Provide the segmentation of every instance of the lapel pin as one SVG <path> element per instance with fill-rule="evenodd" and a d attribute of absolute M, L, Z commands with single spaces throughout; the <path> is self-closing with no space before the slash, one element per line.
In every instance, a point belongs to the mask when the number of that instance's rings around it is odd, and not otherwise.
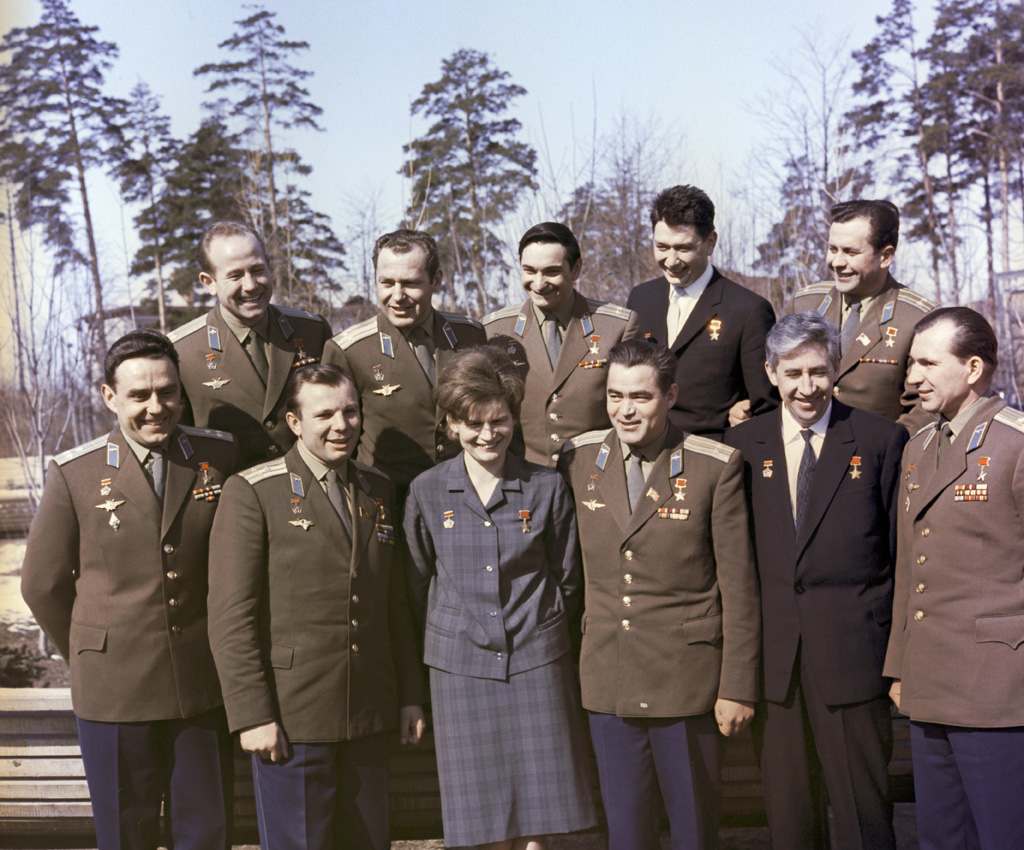
<path fill-rule="evenodd" d="M 660 499 L 660 495 L 655 488 L 652 487 L 648 489 L 645 495 L 648 498 L 655 502 L 656 502 Z"/>
<path fill-rule="evenodd" d="M 302 499 L 297 496 L 292 496 L 290 499 L 290 508 L 292 513 L 297 515 L 302 513 Z"/>
<path fill-rule="evenodd" d="M 677 448 L 672 453 L 670 459 L 670 468 L 669 477 L 674 478 L 682 472 L 682 448 Z M 685 487 L 685 478 L 683 486 Z"/>
<path fill-rule="evenodd" d="M 458 339 L 451 325 L 446 320 L 442 326 L 442 331 L 452 350 L 456 350 L 458 346 Z"/>
<path fill-rule="evenodd" d="M 108 524 L 115 532 L 120 528 L 121 522 L 116 513 L 112 512 L 109 517 Z"/>
<path fill-rule="evenodd" d="M 590 335 L 589 346 L 589 353 L 595 355 L 599 354 L 599 345 L 601 337 L 596 334 Z"/>
<path fill-rule="evenodd" d="M 707 326 L 710 338 L 713 342 L 719 340 L 720 332 L 723 326 L 723 322 L 718 317 L 710 319 Z"/>
<path fill-rule="evenodd" d="M 304 488 L 302 480 L 298 474 L 291 472 L 289 474 L 291 491 L 293 495 L 301 499 L 304 498 Z"/>
<path fill-rule="evenodd" d="M 385 376 L 382 364 L 374 364 L 372 367 L 372 373 L 375 381 L 379 383 L 384 383 Z"/>
<path fill-rule="evenodd" d="M 214 351 L 210 351 L 205 356 L 207 370 L 216 370 L 220 364 L 221 360 L 220 354 Z"/>
<path fill-rule="evenodd" d="M 304 517 L 299 519 L 289 520 L 288 523 L 293 526 L 301 528 L 305 532 L 315 524 L 310 520 Z"/>
<path fill-rule="evenodd" d="M 380 387 L 375 388 L 372 392 L 385 398 L 389 398 L 392 394 L 401 388 L 400 384 L 386 384 Z"/>
<path fill-rule="evenodd" d="M 862 460 L 860 456 L 855 455 L 851 457 L 850 463 L 849 474 L 851 479 L 855 480 L 860 478 L 862 474 L 861 469 L 861 464 Z"/>
<path fill-rule="evenodd" d="M 827 294 L 819 304 L 817 309 L 817 313 L 822 316 L 826 314 L 832 302 L 832 298 L 831 294 Z"/>
<path fill-rule="evenodd" d="M 582 333 L 585 338 L 594 334 L 594 328 L 590 314 L 584 314 L 580 319 Z"/>
<path fill-rule="evenodd" d="M 109 499 L 104 502 L 95 506 L 96 508 L 104 510 L 108 512 L 113 512 L 122 505 L 126 503 L 126 500 L 122 499 L 118 500 L 113 499 Z"/>
<path fill-rule="evenodd" d="M 762 477 L 770 480 L 773 476 L 773 459 L 764 459 L 762 465 Z"/>
<path fill-rule="evenodd" d="M 687 478 L 676 478 L 674 482 L 675 491 L 674 496 L 675 500 L 680 502 L 685 501 L 687 481 Z"/>
<path fill-rule="evenodd" d="M 530 523 L 531 517 L 531 511 L 527 509 L 518 511 L 518 516 L 522 524 L 521 529 L 524 534 L 528 533 L 531 529 Z"/>
<path fill-rule="evenodd" d="M 990 463 L 990 456 L 983 456 L 979 458 L 978 463 L 979 470 L 978 472 L 977 481 L 982 482 L 986 481 Z"/>
<path fill-rule="evenodd" d="M 119 468 L 119 448 L 117 444 L 111 443 L 107 443 L 106 465 L 115 468 Z"/>
<path fill-rule="evenodd" d="M 230 378 L 218 378 L 203 382 L 203 385 L 209 387 L 214 390 L 218 390 L 231 381 Z"/>
<path fill-rule="evenodd" d="M 109 496 L 112 490 L 111 488 L 112 482 L 112 478 L 105 478 L 100 480 L 100 489 L 99 491 L 101 496 Z"/>
<path fill-rule="evenodd" d="M 592 512 L 607 506 L 605 504 L 600 502 L 596 499 L 591 499 L 581 503 Z"/>
<path fill-rule="evenodd" d="M 451 529 L 455 527 L 454 515 L 454 511 L 450 510 L 445 510 L 442 514 L 443 521 L 442 524 L 445 529 Z"/>
<path fill-rule="evenodd" d="M 870 343 L 870 339 L 865 333 L 860 333 L 857 338 L 857 340 L 861 345 L 868 346 Z"/>
<path fill-rule="evenodd" d="M 886 328 L 886 333 L 885 346 L 893 349 L 898 333 L 898 328 L 891 326 Z"/>

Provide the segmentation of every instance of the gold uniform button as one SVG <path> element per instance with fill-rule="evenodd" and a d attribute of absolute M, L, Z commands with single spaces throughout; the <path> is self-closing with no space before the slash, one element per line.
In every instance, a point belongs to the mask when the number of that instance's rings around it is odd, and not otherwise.
<path fill-rule="evenodd" d="M 353 618 L 351 621 L 351 626 L 353 630 L 359 629 L 358 628 L 359 624 L 357 619 Z"/>
<path fill-rule="evenodd" d="M 557 463 L 560 459 L 560 455 L 557 453 L 553 453 L 551 456 L 552 461 Z"/>
<path fill-rule="evenodd" d="M 631 596 L 625 596 L 622 598 L 622 602 L 625 607 L 630 607 L 632 603 Z"/>
<path fill-rule="evenodd" d="M 550 436 L 551 441 L 556 443 L 560 441 L 560 439 L 559 435 L 553 433 Z"/>
<path fill-rule="evenodd" d="M 170 631 L 171 629 L 172 634 L 176 635 L 180 634 L 182 630 L 180 626 L 176 625 L 172 625 Z"/>
<path fill-rule="evenodd" d="M 553 392 L 550 397 L 553 402 L 558 400 L 559 399 L 559 395 L 557 392 Z"/>
<path fill-rule="evenodd" d="M 649 708 L 649 704 L 645 701 L 640 701 L 639 705 L 641 709 L 647 709 Z"/>
<path fill-rule="evenodd" d="M 914 620 L 918 622 L 922 621 L 926 616 L 924 610 L 917 610 L 914 614 Z"/>
<path fill-rule="evenodd" d="M 275 426 L 275 421 L 272 417 L 265 420 L 264 424 L 267 429 L 271 429 Z"/>
<path fill-rule="evenodd" d="M 177 607 L 178 603 L 177 599 L 172 597 L 168 599 L 168 605 L 173 608 Z"/>
<path fill-rule="evenodd" d="M 622 628 L 627 631 L 630 630 L 630 621 L 627 619 L 623 619 L 621 622 Z"/>
<path fill-rule="evenodd" d="M 179 578 L 178 572 L 174 570 L 170 570 L 166 572 L 166 578 L 173 581 Z"/>
<path fill-rule="evenodd" d="M 353 594 L 351 598 L 352 603 L 354 604 L 358 604 L 359 602 L 359 598 L 357 594 Z"/>
<path fill-rule="evenodd" d="M 279 452 L 279 447 L 275 444 L 271 444 L 268 448 L 268 454 L 273 455 L 277 455 Z"/>
<path fill-rule="evenodd" d="M 554 412 L 550 412 L 549 415 L 549 419 L 553 421 L 557 421 L 561 418 L 558 414 Z"/>
<path fill-rule="evenodd" d="M 632 561 L 634 556 L 632 551 L 630 550 L 626 550 L 624 554 L 624 558 L 628 561 Z"/>
<path fill-rule="evenodd" d="M 351 652 L 354 654 L 359 654 L 359 645 L 356 643 L 352 643 L 351 646 Z"/>
<path fill-rule="evenodd" d="M 840 390 L 839 386 L 834 386 L 833 391 L 834 396 L 838 396 L 840 394 Z"/>
<path fill-rule="evenodd" d="M 920 593 L 925 592 L 926 588 L 926 584 L 922 582 L 917 584 L 915 588 L 915 592 Z"/>
<path fill-rule="evenodd" d="M 631 574 L 630 573 L 626 573 L 623 577 L 623 581 L 627 584 L 631 584 L 633 580 L 633 578 Z"/>
<path fill-rule="evenodd" d="M 492 522 L 490 521 L 485 520 L 483 523 L 484 527 L 488 527 L 488 528 L 492 526 Z"/>
<path fill-rule="evenodd" d="M 176 548 L 172 544 L 168 543 L 163 545 L 163 552 L 167 554 L 172 554 Z"/>
<path fill-rule="evenodd" d="M 927 560 L 927 556 L 923 555 L 918 556 L 917 560 L 916 561 L 918 565 L 923 565 L 925 564 Z"/>
<path fill-rule="evenodd" d="M 487 564 L 484 569 L 488 572 L 492 572 L 495 570 L 494 569 L 493 565 L 491 565 Z"/>
<path fill-rule="evenodd" d="M 930 534 L 930 528 L 925 527 L 927 528 L 922 529 L 921 532 L 921 536 L 924 537 L 928 537 Z"/>

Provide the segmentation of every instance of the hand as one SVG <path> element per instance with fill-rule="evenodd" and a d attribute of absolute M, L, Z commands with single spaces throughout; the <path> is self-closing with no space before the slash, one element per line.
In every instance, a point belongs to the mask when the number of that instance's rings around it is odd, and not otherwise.
<path fill-rule="evenodd" d="M 719 730 L 723 736 L 729 737 L 739 733 L 751 723 L 754 715 L 754 706 L 753 702 L 738 701 L 722 698 L 716 700 L 714 711 Z"/>
<path fill-rule="evenodd" d="M 400 740 L 403 745 L 420 743 L 425 732 L 426 726 L 422 707 L 417 705 L 401 706 L 399 723 L 400 731 Z"/>
<path fill-rule="evenodd" d="M 901 709 L 901 680 L 894 680 L 891 685 L 889 691 L 889 696 L 898 711 Z"/>
<path fill-rule="evenodd" d="M 751 418 L 751 403 L 749 399 L 745 399 L 737 402 L 731 407 L 728 413 L 728 422 L 730 427 L 735 426 Z"/>
<path fill-rule="evenodd" d="M 239 740 L 242 749 L 257 755 L 262 759 L 276 763 L 285 761 L 288 757 L 288 744 L 284 731 L 278 723 L 274 721 L 247 729 L 240 733 Z"/>

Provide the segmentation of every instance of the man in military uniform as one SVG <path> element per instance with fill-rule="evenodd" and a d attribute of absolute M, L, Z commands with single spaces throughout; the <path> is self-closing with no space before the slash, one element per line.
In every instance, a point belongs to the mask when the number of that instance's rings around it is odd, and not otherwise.
<path fill-rule="evenodd" d="M 168 334 L 180 356 L 182 384 L 196 425 L 215 427 L 232 433 L 238 441 L 241 468 L 286 452 L 295 439 L 284 420 L 283 392 L 292 370 L 319 361 L 325 343 L 331 336 L 330 327 L 322 317 L 287 307 L 272 305 L 273 281 L 262 241 L 249 227 L 233 222 L 217 222 L 209 227 L 202 238 L 199 254 L 201 282 L 218 301 L 206 315 L 198 317 Z"/>
<path fill-rule="evenodd" d="M 670 352 L 636 339 L 619 343 L 608 355 L 607 406 L 614 429 L 583 434 L 566 443 L 562 462 L 574 491 L 585 575 L 585 609 L 580 670 L 583 705 L 588 714 L 609 830 L 609 850 L 657 846 L 654 791 L 659 786 L 670 823 L 672 846 L 699 849 L 718 846 L 719 735 L 734 735 L 750 722 L 757 693 L 760 629 L 758 592 L 739 452 L 707 438 L 686 435 L 668 421 L 677 390 L 673 380 L 677 363 Z"/>
<path fill-rule="evenodd" d="M 1009 407 L 989 389 L 997 363 L 997 339 L 990 325 L 976 312 L 964 307 L 939 308 L 919 323 L 910 351 L 909 388 L 919 396 L 921 408 L 938 420 L 913 435 L 904 452 L 893 623 L 883 672 L 894 679 L 890 693 L 900 710 L 910 717 L 919 846 L 924 850 L 1024 848 L 1024 811 L 1019 802 L 1024 783 L 1024 649 L 1024 529 L 1020 507 L 1024 504 L 1024 413 Z"/>
<path fill-rule="evenodd" d="M 358 398 L 351 380 L 335 366 L 312 365 L 295 372 L 286 397 L 286 418 L 298 441 L 284 457 L 252 468 L 228 480 L 211 538 L 210 639 L 225 697 L 228 722 L 244 750 L 251 752 L 261 840 L 264 847 L 326 850 L 333 847 L 388 849 L 388 749 L 397 726 L 403 742 L 417 742 L 423 733 L 423 679 L 407 600 L 404 551 L 395 526 L 394 487 L 381 473 L 349 460 L 358 440 L 360 421 Z"/>
<path fill-rule="evenodd" d="M 359 461 L 385 471 L 397 487 L 400 501 L 412 479 L 439 461 L 457 454 L 457 446 L 450 440 L 435 406 L 435 383 L 451 352 L 487 341 L 481 324 L 467 317 L 433 310 L 432 298 L 443 279 L 436 242 L 426 233 L 404 229 L 381 235 L 374 247 L 373 257 L 379 306 L 378 314 L 345 330 L 329 341 L 324 350 L 323 363 L 338 365 L 352 377 L 362 407 L 363 426 L 357 453 Z"/>
<path fill-rule="evenodd" d="M 718 237 L 714 225 L 715 207 L 707 195 L 697 187 L 682 185 L 663 190 L 655 199 L 651 211 L 654 257 L 663 275 L 633 287 L 626 305 L 637 313 L 643 336 L 670 349 L 677 360 L 675 380 L 680 389 L 669 418 L 678 429 L 719 439 L 730 424 L 730 412 L 743 410 L 746 417 L 776 408 L 778 399 L 764 371 L 764 340 L 775 319 L 773 308 L 765 299 L 720 274 L 710 261 Z"/>
<path fill-rule="evenodd" d="M 815 311 L 840 330 L 841 361 L 834 396 L 852 407 L 873 412 L 904 425 L 912 433 L 928 421 L 928 415 L 915 407 L 917 400 L 914 390 L 905 383 L 910 348 L 916 324 L 935 307 L 933 303 L 894 280 L 890 272 L 899 238 L 899 209 L 888 201 L 858 200 L 836 204 L 831 211 L 827 260 L 834 282 L 814 284 L 795 294 L 793 312 Z"/>
<path fill-rule="evenodd" d="M 638 335 L 636 314 L 622 307 L 586 298 L 575 289 L 582 267 L 579 244 L 571 230 L 561 223 L 545 222 L 529 228 L 518 243 L 523 284 L 528 296 L 524 303 L 489 314 L 482 320 L 489 340 L 502 343 L 521 370 L 526 386 L 520 418 L 526 460 L 546 466 L 557 466 L 561 445 L 572 436 L 609 425 L 605 402 L 605 376 L 608 352 L 621 340 Z"/>
<path fill-rule="evenodd" d="M 99 846 L 153 850 L 162 842 L 159 819 L 163 797 L 173 847 L 218 850 L 231 847 L 232 759 L 218 681 L 207 637 L 207 544 L 222 483 L 235 467 L 236 448 L 228 433 L 179 426 L 182 407 L 176 352 L 168 340 L 156 331 L 133 331 L 115 342 L 106 355 L 102 396 L 118 423 L 111 433 L 55 457 L 48 470 L 43 499 L 33 521 L 22 568 L 22 592 L 37 621 L 70 664 L 72 698 Z"/>

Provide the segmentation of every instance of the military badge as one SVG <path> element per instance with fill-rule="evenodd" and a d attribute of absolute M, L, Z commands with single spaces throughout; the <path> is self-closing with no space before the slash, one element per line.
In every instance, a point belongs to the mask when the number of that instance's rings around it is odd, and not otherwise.
<path fill-rule="evenodd" d="M 891 326 L 886 328 L 886 333 L 885 346 L 890 348 L 894 347 L 898 332 L 898 328 Z"/>
<path fill-rule="evenodd" d="M 531 528 L 530 524 L 531 518 L 531 511 L 527 509 L 518 510 L 518 516 L 521 522 L 521 529 L 524 534 L 530 532 Z"/>
<path fill-rule="evenodd" d="M 610 453 L 610 449 L 607 444 L 603 444 L 600 449 L 595 462 L 595 466 L 600 470 L 603 471 L 607 462 L 608 457 Z"/>
<path fill-rule="evenodd" d="M 231 378 L 217 378 L 203 382 L 203 385 L 209 387 L 214 390 L 218 390 L 230 382 Z"/>
<path fill-rule="evenodd" d="M 451 529 L 455 527 L 454 515 L 454 511 L 450 510 L 447 510 L 442 513 L 442 524 L 445 529 Z"/>
<path fill-rule="evenodd" d="M 954 502 L 988 502 L 988 484 L 975 482 L 973 483 L 962 483 L 954 484 Z"/>
<path fill-rule="evenodd" d="M 302 480 L 300 476 L 293 472 L 289 474 L 291 491 L 293 495 L 299 498 L 304 498 L 304 488 Z"/>
<path fill-rule="evenodd" d="M 657 502 L 660 498 L 660 493 L 654 488 L 652 487 L 648 489 L 645 496 L 655 502 Z"/>
<path fill-rule="evenodd" d="M 376 525 L 376 535 L 378 542 L 391 545 L 395 544 L 396 540 L 395 530 L 393 525 L 378 522 Z"/>
<path fill-rule="evenodd" d="M 208 340 L 208 344 L 211 351 L 222 352 L 223 350 L 219 335 L 219 330 L 214 326 L 210 325 L 207 326 Z"/>
<path fill-rule="evenodd" d="M 207 370 L 216 370 L 219 366 L 222 358 L 218 352 L 210 351 L 205 356 Z"/>
<path fill-rule="evenodd" d="M 290 508 L 292 513 L 297 515 L 302 513 L 302 499 L 297 496 L 292 496 L 290 499 Z"/>
<path fill-rule="evenodd" d="M 304 342 L 302 338 L 295 337 L 295 341 L 296 349 L 295 358 L 292 365 L 292 369 L 297 369 L 307 365 L 311 365 L 318 362 L 317 358 L 309 356 L 304 349 Z"/>
<path fill-rule="evenodd" d="M 986 480 L 990 463 L 990 456 L 981 456 L 978 461 L 978 466 L 979 468 L 977 478 L 977 482 L 983 482 Z"/>
<path fill-rule="evenodd" d="M 371 393 L 383 396 L 384 398 L 388 398 L 395 392 L 401 388 L 401 385 L 384 384 L 386 385 L 373 389 Z"/>
<path fill-rule="evenodd" d="M 895 306 L 896 301 L 890 301 L 885 304 L 882 312 L 880 322 L 881 324 L 885 324 L 891 319 L 894 314 Z"/>
<path fill-rule="evenodd" d="M 674 485 L 675 490 L 674 495 L 674 499 L 680 502 L 685 501 L 686 494 L 685 492 L 687 485 L 687 478 L 675 478 Z"/>
<path fill-rule="evenodd" d="M 607 506 L 603 503 L 602 503 L 595 499 L 591 499 L 580 503 L 587 507 L 592 512 Z"/>
<path fill-rule="evenodd" d="M 106 465 L 115 468 L 119 468 L 119 448 L 117 444 L 113 443 L 107 443 L 106 450 Z"/>
<path fill-rule="evenodd" d="M 709 336 L 712 341 L 717 341 L 720 337 L 720 332 L 723 326 L 723 322 L 719 318 L 715 317 L 710 320 L 707 325 Z"/>
<path fill-rule="evenodd" d="M 764 459 L 762 463 L 762 477 L 770 480 L 773 476 L 773 459 Z"/>
<path fill-rule="evenodd" d="M 672 453 L 670 457 L 670 466 L 669 477 L 674 478 L 682 472 L 682 448 L 677 448 Z M 685 488 L 685 478 L 683 486 Z"/>
<path fill-rule="evenodd" d="M 100 487 L 99 491 L 101 496 L 109 496 L 111 492 L 112 478 L 105 478 L 100 480 Z"/>
<path fill-rule="evenodd" d="M 108 524 L 115 532 L 120 528 L 121 522 L 116 513 L 112 512 L 109 517 Z"/>
<path fill-rule="evenodd" d="M 389 334 L 383 332 L 379 332 L 380 345 L 382 354 L 391 359 L 395 358 L 393 343 Z"/>
<path fill-rule="evenodd" d="M 222 488 L 221 484 L 213 484 L 192 489 L 192 496 L 195 501 L 199 501 L 214 502 L 219 498 Z"/>
<path fill-rule="evenodd" d="M 190 460 L 194 453 L 193 447 L 188 439 L 187 435 L 183 433 L 179 433 L 178 438 L 178 444 L 183 456 L 186 461 Z M 206 464 L 207 468 L 210 465 Z"/>
<path fill-rule="evenodd" d="M 372 367 L 372 372 L 374 380 L 379 383 L 384 383 L 385 376 L 382 364 L 374 364 Z"/>
<path fill-rule="evenodd" d="M 290 525 L 300 528 L 305 532 L 316 523 L 306 518 L 297 519 L 288 521 Z"/>
<path fill-rule="evenodd" d="M 457 349 L 458 341 L 457 337 L 452 327 L 448 322 L 444 322 L 442 326 L 442 331 L 452 350 Z"/>
<path fill-rule="evenodd" d="M 870 339 L 865 333 L 861 333 L 857 336 L 856 341 L 862 345 L 866 346 L 870 344 Z"/>
<path fill-rule="evenodd" d="M 599 349 L 600 335 L 594 334 L 590 336 L 589 343 L 589 352 L 594 355 L 597 355 L 599 353 Z"/>
<path fill-rule="evenodd" d="M 966 452 L 970 452 L 980 446 L 984 438 L 989 422 L 987 421 L 981 423 L 975 428 L 967 445 Z"/>
<path fill-rule="evenodd" d="M 522 337 L 525 331 L 527 320 L 526 314 L 518 314 L 514 328 L 514 333 L 518 336 Z"/>
<path fill-rule="evenodd" d="M 860 478 L 862 474 L 861 467 L 862 461 L 861 456 L 855 455 L 851 457 L 849 468 L 849 474 L 851 479 L 856 480 Z"/>
<path fill-rule="evenodd" d="M 104 502 L 95 506 L 96 508 L 104 510 L 108 512 L 113 512 L 122 505 L 126 503 L 126 500 L 120 499 L 121 500 L 109 499 Z"/>

